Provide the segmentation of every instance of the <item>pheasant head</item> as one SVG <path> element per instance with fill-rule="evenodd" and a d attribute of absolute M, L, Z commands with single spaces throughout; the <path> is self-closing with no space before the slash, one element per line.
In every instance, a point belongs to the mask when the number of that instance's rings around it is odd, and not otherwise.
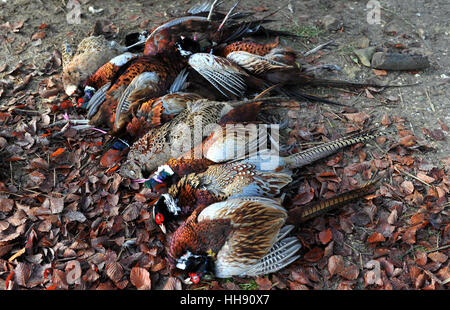
<path fill-rule="evenodd" d="M 160 228 L 163 233 L 166 233 L 166 226 L 165 224 L 179 214 L 181 210 L 177 205 L 176 200 L 169 194 L 162 194 L 153 206 L 153 210 L 152 214 L 153 218 Z"/>

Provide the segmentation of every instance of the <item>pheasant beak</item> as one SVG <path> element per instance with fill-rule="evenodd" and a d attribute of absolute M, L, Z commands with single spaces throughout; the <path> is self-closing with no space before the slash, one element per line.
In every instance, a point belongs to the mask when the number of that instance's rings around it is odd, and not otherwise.
<path fill-rule="evenodd" d="M 163 233 L 164 234 L 166 234 L 166 229 L 164 224 L 159 224 L 159 226 L 161 230 Z"/>
<path fill-rule="evenodd" d="M 72 96 L 75 92 L 77 90 L 77 86 L 72 84 L 70 85 L 69 85 L 65 87 L 65 91 L 68 96 Z"/>
<path fill-rule="evenodd" d="M 154 217 L 155 221 L 159 226 L 161 230 L 165 235 L 166 233 L 166 228 L 164 224 L 164 217 L 160 212 L 156 213 Z"/>

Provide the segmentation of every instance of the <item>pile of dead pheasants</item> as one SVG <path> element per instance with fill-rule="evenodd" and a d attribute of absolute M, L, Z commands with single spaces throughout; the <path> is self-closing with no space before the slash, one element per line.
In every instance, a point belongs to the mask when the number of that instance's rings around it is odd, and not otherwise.
<path fill-rule="evenodd" d="M 257 276 L 278 271 L 299 258 L 300 240 L 289 234 L 296 225 L 334 207 L 364 195 L 374 188 L 374 181 L 357 189 L 302 209 L 283 207 L 284 190 L 295 178 L 294 170 L 334 153 L 347 146 L 365 142 L 378 136 L 377 132 L 371 131 L 329 142 L 298 152 L 291 153 L 280 143 L 284 125 L 282 120 L 274 124 L 271 111 L 294 102 L 317 102 L 328 105 L 337 103 L 302 92 L 302 85 L 356 87 L 364 85 L 340 81 L 314 78 L 313 72 L 321 68 L 307 66 L 301 59 L 301 54 L 279 43 L 278 37 L 296 35 L 266 28 L 271 18 L 253 19 L 250 13 L 238 12 L 236 6 L 221 14 L 216 1 L 194 6 L 184 15 L 169 20 L 147 32 L 128 35 L 124 46 L 97 36 L 86 37 L 75 50 L 63 45 L 63 80 L 66 93 L 76 99 L 79 108 L 87 111 L 87 119 L 66 119 L 62 124 L 78 130 L 98 130 L 115 138 L 112 147 L 129 153 L 117 173 L 152 189 L 158 196 L 148 207 L 161 232 L 174 231 L 167 255 L 173 269 L 183 270 L 195 284 L 206 274 L 225 279 L 234 276 Z M 271 39 L 264 45 L 251 40 L 259 36 Z"/>

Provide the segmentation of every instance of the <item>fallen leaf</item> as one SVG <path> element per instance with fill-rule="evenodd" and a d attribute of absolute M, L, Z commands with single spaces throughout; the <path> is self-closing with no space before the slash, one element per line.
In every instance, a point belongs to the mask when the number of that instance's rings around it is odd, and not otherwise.
<path fill-rule="evenodd" d="M 316 262 L 320 260 L 323 257 L 324 251 L 322 248 L 314 248 L 312 249 L 303 256 L 304 260 L 308 262 Z"/>
<path fill-rule="evenodd" d="M 65 152 L 65 149 L 63 148 L 59 148 L 49 156 L 52 157 L 50 158 L 56 157 L 60 155 L 64 152 Z"/>
<path fill-rule="evenodd" d="M 255 280 L 259 287 L 258 289 L 261 290 L 271 290 L 272 288 L 272 282 L 267 278 L 269 277 L 257 277 Z"/>
<path fill-rule="evenodd" d="M 372 70 L 376 76 L 385 76 L 387 75 L 387 71 L 386 70 L 372 69 Z"/>
<path fill-rule="evenodd" d="M 403 182 L 402 182 L 401 186 L 405 193 L 406 194 L 408 195 L 413 193 L 414 189 L 414 186 L 412 182 L 407 180 Z"/>
<path fill-rule="evenodd" d="M 356 123 L 361 123 L 361 124 L 371 116 L 364 112 L 358 112 L 356 113 L 344 113 L 343 115 L 350 121 L 352 121 Z"/>
<path fill-rule="evenodd" d="M 252 9 L 253 11 L 260 12 L 264 12 L 268 10 L 268 8 L 264 6 L 260 5 L 262 6 L 254 7 Z"/>
<path fill-rule="evenodd" d="M 51 197 L 50 200 L 50 207 L 51 211 L 53 214 L 57 214 L 62 212 L 64 208 L 64 198 L 59 198 Z"/>
<path fill-rule="evenodd" d="M 365 264 L 364 268 L 372 270 L 367 271 L 364 276 L 365 285 L 366 287 L 370 285 L 377 284 L 375 285 L 382 286 L 383 282 L 381 278 L 381 271 L 380 262 L 376 260 L 371 260 Z"/>
<path fill-rule="evenodd" d="M 355 265 L 351 265 L 347 267 L 345 267 L 341 272 L 340 270 L 339 275 L 348 280 L 355 280 L 357 279 L 360 272 L 359 268 Z"/>
<path fill-rule="evenodd" d="M 162 290 L 182 290 L 182 286 L 181 282 L 178 278 L 174 277 L 169 277 L 163 287 Z M 229 283 L 231 283 L 230 281 Z"/>
<path fill-rule="evenodd" d="M 33 40 L 43 39 L 46 35 L 46 33 L 42 31 L 43 32 L 38 32 L 34 34 L 33 35 L 31 38 Z"/>
<path fill-rule="evenodd" d="M 448 258 L 448 256 L 440 252 L 433 252 L 428 254 L 428 257 L 435 262 L 442 263 L 446 262 Z"/>
<path fill-rule="evenodd" d="M 20 262 L 19 262 L 14 270 L 15 276 L 15 283 L 19 284 L 18 285 L 26 287 L 31 274 L 31 272 L 30 268 L 27 264 Z"/>
<path fill-rule="evenodd" d="M 416 260 L 415 260 L 418 265 L 420 266 L 424 266 L 427 262 L 427 254 L 424 252 L 418 252 L 420 253 L 416 254 Z"/>
<path fill-rule="evenodd" d="M 119 162 L 122 157 L 120 155 L 120 150 L 110 149 L 102 156 L 100 162 L 101 166 L 107 168 L 112 166 L 118 162 Z"/>
<path fill-rule="evenodd" d="M 31 181 L 34 186 L 38 186 L 44 182 L 46 178 L 42 173 L 36 170 L 34 171 L 28 175 L 28 179 Z"/>
<path fill-rule="evenodd" d="M 342 256 L 340 255 L 332 255 L 328 260 L 328 270 L 330 274 L 330 278 L 331 277 L 335 274 L 338 274 L 344 270 L 344 260 Z"/>
<path fill-rule="evenodd" d="M 367 240 L 369 243 L 384 242 L 386 240 L 384 236 L 381 233 L 375 232 L 369 236 Z"/>
<path fill-rule="evenodd" d="M 114 282 L 119 282 L 121 279 L 123 275 L 123 269 L 122 265 L 118 262 L 112 262 L 106 265 L 106 273 L 109 278 Z"/>
<path fill-rule="evenodd" d="M 82 271 L 80 262 L 76 260 L 72 260 L 68 262 L 67 263 L 65 268 L 66 276 L 66 280 L 69 285 L 73 284 L 78 283 L 81 277 Z"/>
<path fill-rule="evenodd" d="M 333 236 L 331 230 L 329 229 L 322 231 L 319 234 L 319 239 L 324 245 L 330 242 L 331 241 Z"/>
<path fill-rule="evenodd" d="M 0 198 L 0 211 L 6 213 L 11 211 L 14 205 L 14 200 L 12 199 L 4 198 Z"/>
<path fill-rule="evenodd" d="M 141 267 L 134 267 L 131 269 L 130 276 L 130 280 L 133 285 L 139 290 L 150 290 L 151 288 L 151 281 L 149 272 L 145 269 Z"/>

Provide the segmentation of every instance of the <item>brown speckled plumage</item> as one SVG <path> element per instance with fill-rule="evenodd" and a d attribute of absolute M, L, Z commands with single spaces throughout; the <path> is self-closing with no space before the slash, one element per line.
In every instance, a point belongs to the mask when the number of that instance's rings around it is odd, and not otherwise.
<path fill-rule="evenodd" d="M 144 89 L 135 89 L 129 94 L 128 99 L 132 102 L 128 110 L 131 111 L 146 99 L 157 97 L 163 95 L 181 70 L 186 65 L 179 59 L 175 62 L 172 54 L 162 56 L 152 57 L 142 56 L 132 61 L 127 68 L 110 87 L 106 94 L 105 101 L 91 120 L 90 124 L 96 126 L 105 125 L 117 132 L 123 129 L 129 120 L 129 112 L 126 112 L 121 115 L 118 128 L 114 126 L 115 115 L 118 103 L 121 97 L 133 80 L 141 74 L 147 72 L 156 74 L 156 81 Z"/>
<path fill-rule="evenodd" d="M 279 235 L 287 217 L 287 213 L 276 200 L 258 197 L 245 197 L 232 199 L 207 206 L 203 205 L 196 209 L 192 214 L 177 230 L 173 235 L 170 244 L 169 254 L 176 260 L 188 251 L 194 254 L 212 255 L 214 261 L 216 277 L 224 278 L 235 275 L 260 274 L 271 270 L 257 265 L 267 259 L 274 245 L 284 237 Z M 289 263 L 298 257 L 291 257 L 299 248 L 298 241 L 292 239 L 292 250 L 273 258 L 272 266 L 279 264 L 280 268 L 285 265 L 280 262 L 287 259 Z"/>
<path fill-rule="evenodd" d="M 65 44 L 61 47 L 63 58 L 63 70 L 62 79 L 65 90 L 68 95 L 72 95 L 75 90 L 79 87 L 99 68 L 109 61 L 109 60 L 123 52 L 125 48 L 116 44 L 111 44 L 111 42 L 106 40 L 104 36 L 91 36 L 83 39 L 78 45 L 76 50 L 73 54 L 67 53 Z"/>
<path fill-rule="evenodd" d="M 237 121 L 241 121 L 242 116 L 246 116 L 250 117 L 249 121 L 255 121 L 259 110 L 260 102 L 220 102 L 203 99 L 188 104 L 186 109 L 169 122 L 157 128 L 152 129 L 139 139 L 132 145 L 128 154 L 127 161 L 121 166 L 121 174 L 125 177 L 136 179 L 143 178 L 143 172 L 153 172 L 159 166 L 172 158 L 177 158 L 189 151 L 194 147 L 199 144 L 215 130 L 223 117 L 226 117 L 236 107 L 253 111 L 253 113 L 236 115 Z"/>
<path fill-rule="evenodd" d="M 127 132 L 133 136 L 139 137 L 146 133 L 149 129 L 158 127 L 172 119 L 186 108 L 187 103 L 202 99 L 202 96 L 192 93 L 184 93 L 181 92 L 177 93 L 169 94 L 159 97 L 150 99 L 141 104 L 138 109 L 134 114 L 131 121 L 127 124 Z"/>

